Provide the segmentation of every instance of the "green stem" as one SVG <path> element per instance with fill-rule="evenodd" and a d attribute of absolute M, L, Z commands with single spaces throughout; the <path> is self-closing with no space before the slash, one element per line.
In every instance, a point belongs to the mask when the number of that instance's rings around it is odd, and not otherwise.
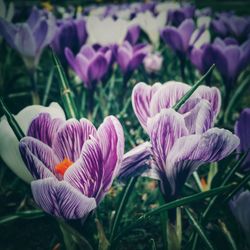
<path fill-rule="evenodd" d="M 119 206 L 116 212 L 113 225 L 111 231 L 110 240 L 112 246 L 112 240 L 113 240 L 119 226 L 123 213 L 129 198 L 132 191 L 136 183 L 137 179 L 137 177 L 132 177 L 126 185 L 123 190 L 120 201 L 119 202 Z"/>
<path fill-rule="evenodd" d="M 246 91 L 249 86 L 250 82 L 250 79 L 248 78 L 243 82 L 241 83 L 234 93 L 230 99 L 224 114 L 224 124 L 227 124 L 229 120 L 229 117 L 232 112 L 235 105 L 240 99 L 240 97 L 242 97 L 244 92 Z"/>
<path fill-rule="evenodd" d="M 2 110 L 2 111 L 6 117 L 9 124 L 16 136 L 19 141 L 24 137 L 25 137 L 25 135 L 23 131 L 22 130 L 14 117 L 8 109 L 3 100 L 2 99 L 1 97 L 0 99 L 0 110 Z"/>
<path fill-rule="evenodd" d="M 207 245 L 208 249 L 213 250 L 214 250 L 214 249 L 211 243 L 205 234 L 202 228 L 193 216 L 191 212 L 188 210 L 190 209 L 184 208 L 184 210 L 186 213 L 188 217 L 188 218 L 193 225 L 199 235 L 200 235 L 201 239 L 203 239 L 204 243 Z"/>
<path fill-rule="evenodd" d="M 216 195 L 220 193 L 224 193 L 232 190 L 233 187 L 235 187 L 235 184 L 231 184 L 226 186 L 213 189 L 210 190 L 205 192 L 201 192 L 197 194 L 178 199 L 172 202 L 170 202 L 151 211 L 147 213 L 146 213 L 135 221 L 135 222 L 130 225 L 126 227 L 114 238 L 113 243 L 119 240 L 124 234 L 128 232 L 149 220 L 152 216 L 160 213 L 163 211 L 165 211 L 194 202 L 203 199 Z"/>
<path fill-rule="evenodd" d="M 173 106 L 173 109 L 176 111 L 178 111 L 181 107 L 194 92 L 204 80 L 213 70 L 215 66 L 215 64 L 213 64 L 206 73 L 206 74 L 203 75 L 200 80 L 196 82 L 188 92 Z"/>
<path fill-rule="evenodd" d="M 49 94 L 52 84 L 53 77 L 54 73 L 54 67 L 52 67 L 50 71 L 46 86 L 43 99 L 42 104 L 44 106 L 46 105 L 48 98 Z"/>
<path fill-rule="evenodd" d="M 78 115 L 78 114 L 74 100 L 73 94 L 69 86 L 69 84 L 62 66 L 59 60 L 53 51 L 52 49 L 52 56 L 57 72 L 59 76 L 60 81 L 59 82 L 61 91 L 61 95 L 65 110 L 68 118 L 79 118 Z"/>
<path fill-rule="evenodd" d="M 225 177 L 220 186 L 221 187 L 225 186 L 226 185 L 237 170 L 242 164 L 246 158 L 248 153 L 249 152 L 245 153 L 244 153 L 237 162 L 238 163 L 233 166 L 235 167 L 230 168 L 229 174 L 228 172 Z M 218 196 L 214 196 L 210 201 L 206 209 L 202 215 L 202 220 L 206 219 L 209 213 L 215 204 L 218 199 Z"/>

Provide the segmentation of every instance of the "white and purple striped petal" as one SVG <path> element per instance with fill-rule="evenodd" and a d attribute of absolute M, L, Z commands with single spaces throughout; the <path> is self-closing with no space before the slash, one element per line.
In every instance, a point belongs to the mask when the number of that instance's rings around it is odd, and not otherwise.
<path fill-rule="evenodd" d="M 99 192 L 102 187 L 103 169 L 102 154 L 101 149 L 96 139 L 94 138 L 86 141 L 83 147 L 81 154 L 80 159 L 75 163 L 65 172 L 64 176 L 64 180 L 71 184 L 75 188 L 85 195 L 89 197 L 97 197 Z"/>
<path fill-rule="evenodd" d="M 186 127 L 184 119 L 182 115 L 178 113 L 171 109 L 162 109 L 160 113 L 149 119 L 148 120 L 147 126 L 152 146 L 152 150 L 154 154 L 155 160 L 157 164 L 160 171 L 164 172 L 164 170 L 166 163 L 167 156 L 174 144 L 177 139 L 186 135 L 188 135 L 188 130 Z"/>
<path fill-rule="evenodd" d="M 109 116 L 104 119 L 104 121 L 98 129 L 97 134 L 97 138 L 99 142 L 102 151 L 103 161 L 103 188 L 105 192 L 111 187 L 113 180 L 117 175 L 120 169 L 120 166 L 123 158 L 124 150 L 124 136 L 122 127 L 118 119 L 113 116 Z"/>
<path fill-rule="evenodd" d="M 32 137 L 25 137 L 20 141 L 19 146 L 19 148 L 22 158 L 26 165 L 29 171 L 35 179 L 41 179 L 49 177 L 54 177 L 55 175 L 54 168 L 59 161 L 57 157 L 49 146 L 38 140 Z"/>
<path fill-rule="evenodd" d="M 32 181 L 31 185 L 33 196 L 37 204 L 46 212 L 52 215 L 57 217 L 61 217 L 65 219 L 78 219 L 87 216 L 89 212 L 96 208 L 96 202 L 94 198 L 90 198 L 84 195 L 65 181 L 59 181 L 54 178 L 47 178 L 42 180 Z"/>
<path fill-rule="evenodd" d="M 81 151 L 84 144 L 86 140 L 88 140 L 90 135 L 95 135 L 96 131 L 96 130 L 92 123 L 90 122 L 86 119 L 80 119 L 82 120 L 78 121 L 75 119 L 68 119 L 63 126 L 61 126 L 56 135 L 52 144 L 52 147 L 54 151 L 57 155 L 60 161 L 64 160 L 66 158 L 73 162 L 77 161 L 80 156 Z"/>

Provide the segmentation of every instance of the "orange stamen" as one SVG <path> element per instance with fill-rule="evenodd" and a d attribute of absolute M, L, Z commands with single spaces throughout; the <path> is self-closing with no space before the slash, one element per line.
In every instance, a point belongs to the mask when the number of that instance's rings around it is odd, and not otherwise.
<path fill-rule="evenodd" d="M 203 189 L 203 190 L 207 190 L 207 183 L 205 178 L 203 176 L 201 179 L 201 185 Z"/>
<path fill-rule="evenodd" d="M 66 171 L 73 163 L 72 161 L 71 161 L 67 158 L 64 159 L 64 160 L 59 163 L 55 166 L 55 171 L 59 174 L 63 176 Z"/>

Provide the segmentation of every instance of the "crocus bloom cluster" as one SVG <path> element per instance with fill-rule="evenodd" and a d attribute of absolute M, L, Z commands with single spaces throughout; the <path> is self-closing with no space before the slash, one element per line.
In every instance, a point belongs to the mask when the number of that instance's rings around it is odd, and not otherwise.
<path fill-rule="evenodd" d="M 145 44 L 140 44 L 133 46 L 129 43 L 130 42 L 125 41 L 122 46 L 120 46 L 117 50 L 117 55 L 116 59 L 118 64 L 120 67 L 125 79 L 127 79 L 130 77 L 134 70 L 138 68 L 147 54 L 149 49 L 147 45 Z"/>
<path fill-rule="evenodd" d="M 79 78 L 82 80 L 85 87 L 90 89 L 94 87 L 98 82 L 98 81 L 102 80 L 105 75 L 108 71 L 111 62 L 112 56 L 112 52 L 109 48 L 104 50 L 100 48 L 95 50 L 93 46 L 88 45 L 84 45 L 76 56 L 74 56 L 73 52 L 68 48 L 65 49 L 65 55 L 68 62 Z"/>
<path fill-rule="evenodd" d="M 167 199 L 178 195 L 182 186 L 186 180 L 200 165 L 221 160 L 232 152 L 239 144 L 239 139 L 229 131 L 222 129 L 212 127 L 220 108 L 221 99 L 219 90 L 215 87 L 211 88 L 203 86 L 200 86 L 192 96 L 181 108 L 178 113 L 171 108 L 191 87 L 183 83 L 173 82 L 168 82 L 162 85 L 157 83 L 152 86 L 140 83 L 135 86 L 132 95 L 132 100 L 134 111 L 138 119 L 148 134 L 150 138 L 152 154 L 152 159 L 150 162 L 151 168 L 147 173 L 149 177 L 160 179 L 162 191 Z M 127 166 L 123 165 L 123 172 L 126 171 Z M 130 159 L 136 162 L 133 155 Z M 126 161 L 131 163 L 127 157 Z M 142 166 L 137 163 L 136 166 Z M 141 162 L 145 163 L 145 159 Z"/>
<path fill-rule="evenodd" d="M 200 48 L 194 48 L 190 54 L 190 57 L 193 64 L 203 73 L 207 70 L 212 63 L 215 63 L 217 69 L 221 75 L 225 85 L 229 88 L 235 84 L 240 73 L 249 65 L 250 61 L 250 40 L 248 40 L 240 46 L 235 39 L 229 38 L 223 40 L 217 37 L 211 45 L 204 45 Z"/>
<path fill-rule="evenodd" d="M 118 120 L 112 116 L 107 117 L 97 130 L 92 123 L 84 118 L 79 121 L 75 119 L 52 119 L 50 115 L 46 113 L 42 113 L 36 118 L 32 122 L 28 130 L 28 136 L 23 138 L 20 142 L 19 147 L 22 157 L 28 169 L 35 180 L 31 184 L 32 191 L 35 201 L 43 210 L 52 215 L 66 219 L 75 219 L 85 217 L 102 199 L 111 186 L 113 180 L 119 171 L 124 149 L 124 137 L 122 128 Z"/>
<path fill-rule="evenodd" d="M 33 9 L 28 19 L 25 23 L 12 24 L 0 18 L 0 33 L 5 39 L 11 47 L 17 50 L 21 55 L 27 68 L 30 70 L 32 70 L 38 65 L 41 54 L 43 50 L 47 45 L 51 43 L 54 37 L 55 32 L 56 28 L 55 20 L 54 16 L 50 13 L 34 8 Z"/>
<path fill-rule="evenodd" d="M 221 14 L 218 19 L 213 20 L 212 23 L 212 28 L 216 34 L 222 37 L 231 36 L 235 37 L 239 40 L 244 41 L 249 33 L 250 29 L 250 22 L 249 18 L 236 16 L 237 15 L 229 15 Z"/>
<path fill-rule="evenodd" d="M 3 160 L 10 169 L 19 177 L 24 181 L 29 183 L 32 179 L 31 175 L 27 169 L 23 161 L 19 152 L 18 145 L 18 141 L 14 133 L 8 123 L 5 117 L 2 117 L 0 121 L 0 138 L 1 136 L 0 145 L 0 155 Z M 25 108 L 20 111 L 15 117 L 20 127 L 26 136 L 27 135 L 29 126 L 31 122 L 39 113 L 46 112 L 51 115 L 52 118 L 65 119 L 65 114 L 61 107 L 56 103 L 50 103 L 49 107 L 45 107 L 38 105 L 32 105 Z"/>
<path fill-rule="evenodd" d="M 235 125 L 235 133 L 240 139 L 240 144 L 237 150 L 241 153 L 245 153 L 249 151 L 250 149 L 250 130 L 249 132 L 250 124 L 250 108 L 247 108 L 242 111 L 238 120 Z M 242 166 L 242 169 L 245 171 L 250 171 L 250 153 L 248 153 L 247 157 L 244 162 Z"/>
<path fill-rule="evenodd" d="M 56 34 L 51 44 L 52 47 L 59 57 L 62 63 L 66 63 L 66 57 L 65 59 L 64 51 L 66 47 L 70 48 L 73 52 L 73 53 L 77 53 L 85 42 L 87 38 L 86 25 L 86 21 L 82 18 L 80 19 L 75 19 L 77 20 L 71 19 L 63 20 L 59 22 L 58 21 L 58 26 Z"/>

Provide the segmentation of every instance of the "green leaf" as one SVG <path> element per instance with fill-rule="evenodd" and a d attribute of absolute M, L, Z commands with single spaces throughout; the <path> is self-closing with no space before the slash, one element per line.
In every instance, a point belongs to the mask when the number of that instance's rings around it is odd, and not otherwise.
<path fill-rule="evenodd" d="M 195 91 L 208 75 L 212 72 L 215 67 L 215 64 L 213 64 L 206 73 L 206 74 L 203 75 L 200 80 L 196 82 L 188 92 L 173 106 L 173 109 L 176 111 L 178 111 L 181 107 L 190 97 Z"/>
<path fill-rule="evenodd" d="M 23 132 L 15 118 L 12 114 L 8 109 L 8 107 L 7 107 L 1 97 L 0 100 L 0 108 L 4 114 L 10 126 L 15 134 L 16 138 L 20 141 L 25 136 L 24 132 Z"/>
<path fill-rule="evenodd" d="M 74 97 L 72 92 L 69 86 L 69 84 L 62 66 L 58 58 L 55 53 L 51 49 L 52 53 L 52 57 L 57 71 L 60 79 L 59 84 L 60 84 L 61 94 L 62 99 L 66 113 L 67 118 L 79 118 L 79 117 L 74 100 Z"/>
<path fill-rule="evenodd" d="M 110 241 L 112 245 L 112 241 L 116 233 L 118 228 L 124 211 L 130 195 L 136 183 L 137 179 L 137 177 L 134 177 L 130 179 L 124 188 L 122 194 L 121 193 L 121 198 L 119 202 L 119 206 L 116 212 L 113 225 L 111 230 Z"/>
<path fill-rule="evenodd" d="M 204 232 L 201 226 L 196 220 L 193 216 L 191 212 L 188 210 L 190 209 L 184 208 L 184 210 L 186 213 L 188 217 L 188 218 L 195 228 L 197 232 L 206 245 L 208 249 L 212 250 L 214 249 L 211 243 Z"/>
<path fill-rule="evenodd" d="M 156 215 L 162 212 L 162 211 L 166 211 L 171 209 L 195 202 L 199 200 L 223 193 L 231 191 L 235 186 L 235 184 L 231 184 L 226 186 L 213 189 L 210 190 L 205 192 L 201 192 L 197 194 L 192 195 L 182 198 L 176 200 L 168 203 L 157 208 L 145 214 L 139 218 L 133 223 L 126 227 L 114 238 L 113 242 L 115 242 L 121 238 L 124 234 L 128 232 L 142 224 L 148 221 L 152 218 L 152 216 Z"/>
<path fill-rule="evenodd" d="M 41 210 L 26 210 L 28 211 L 21 212 L 17 212 L 12 215 L 5 216 L 0 218 L 0 224 L 5 224 L 13 221 L 19 219 L 30 219 L 39 218 L 45 216 L 45 213 Z"/>

